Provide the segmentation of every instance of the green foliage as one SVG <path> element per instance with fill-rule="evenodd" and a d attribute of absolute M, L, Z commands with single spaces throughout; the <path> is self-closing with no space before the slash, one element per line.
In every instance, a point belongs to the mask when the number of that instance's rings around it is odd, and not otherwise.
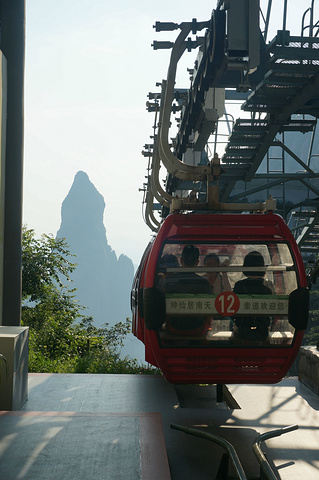
<path fill-rule="evenodd" d="M 54 239 L 52 235 L 42 235 L 40 239 L 37 239 L 33 230 L 23 227 L 22 236 L 22 296 L 23 300 L 37 301 L 47 296 L 47 287 L 53 287 L 56 285 L 63 286 L 61 279 L 61 274 L 70 282 L 69 276 L 74 270 L 76 265 L 68 260 L 72 256 L 66 243 L 65 239 Z"/>
<path fill-rule="evenodd" d="M 149 373 L 150 371 L 138 365 L 137 361 L 126 358 L 120 358 L 119 349 L 123 344 L 123 340 L 130 330 L 130 321 L 120 322 L 111 327 L 107 323 L 99 328 L 95 327 L 92 318 L 83 315 L 84 308 L 76 302 L 73 289 L 67 286 L 63 282 L 70 282 L 69 276 L 75 268 L 75 264 L 69 261 L 71 254 L 64 239 L 55 239 L 51 236 L 43 235 L 39 240 L 35 236 L 34 231 L 24 228 L 22 239 L 22 296 L 23 300 L 22 315 L 22 324 L 29 327 L 29 372 L 69 373 Z"/>

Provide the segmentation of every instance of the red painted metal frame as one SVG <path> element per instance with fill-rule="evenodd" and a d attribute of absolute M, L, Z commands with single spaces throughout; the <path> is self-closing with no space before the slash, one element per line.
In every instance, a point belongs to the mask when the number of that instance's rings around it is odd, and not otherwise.
<path fill-rule="evenodd" d="M 138 304 L 134 311 L 136 328 L 133 333 L 145 343 L 145 357 L 147 361 L 160 368 L 165 378 L 171 383 L 276 383 L 284 377 L 291 366 L 297 354 L 302 341 L 304 331 L 296 330 L 293 342 L 291 346 L 261 347 L 251 347 L 169 348 L 160 346 L 157 332 L 145 328 L 143 319 L 139 312 Z M 288 243 L 295 264 L 299 287 L 307 287 L 307 281 L 303 262 L 296 242 L 284 220 L 277 214 L 268 213 L 264 214 L 172 214 L 165 219 L 155 239 L 149 252 L 143 257 L 140 269 L 139 288 L 153 288 L 156 275 L 156 266 L 164 241 L 219 242 L 257 243 L 264 242 Z"/>

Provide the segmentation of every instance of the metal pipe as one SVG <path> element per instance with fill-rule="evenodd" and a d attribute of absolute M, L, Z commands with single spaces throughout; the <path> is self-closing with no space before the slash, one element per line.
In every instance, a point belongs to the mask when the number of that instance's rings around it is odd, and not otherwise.
<path fill-rule="evenodd" d="M 192 23 L 183 23 L 181 26 L 181 31 L 176 40 L 172 49 L 171 57 L 167 77 L 165 92 L 165 96 L 163 102 L 162 121 L 159 128 L 159 151 L 161 160 L 168 172 L 180 179 L 201 180 L 205 181 L 207 176 L 210 172 L 210 167 L 196 166 L 191 166 L 184 163 L 174 155 L 170 148 L 168 139 L 169 135 L 171 108 L 174 97 L 174 90 L 177 65 L 179 60 L 187 47 L 185 40 L 192 28 Z M 198 24 L 198 30 L 209 26 L 209 22 L 202 22 Z"/>
<path fill-rule="evenodd" d="M 303 37 L 304 30 L 306 29 L 305 23 L 305 19 L 308 12 L 309 10 L 310 12 L 310 6 L 308 9 L 307 8 L 303 14 L 302 18 L 301 33 L 301 37 Z"/>
<path fill-rule="evenodd" d="M 287 12 L 287 8 L 288 0 L 285 0 L 284 3 L 283 21 L 283 31 L 287 30 L 286 29 Z"/>
<path fill-rule="evenodd" d="M 221 437 L 214 434 L 209 433 L 201 431 L 197 429 L 190 427 L 186 427 L 174 424 L 171 424 L 171 428 L 182 431 L 185 433 L 200 437 L 211 441 L 218 444 L 222 447 L 228 452 L 237 476 L 241 480 L 247 480 L 247 478 L 239 459 L 236 451 L 232 444 L 226 440 Z"/>
<path fill-rule="evenodd" d="M 146 204 L 145 215 L 145 221 L 147 225 L 153 232 L 157 232 L 159 228 L 160 225 L 154 217 L 153 208 L 154 207 L 150 206 L 150 202 L 147 202 Z M 151 204 L 153 204 L 153 200 L 152 199 Z"/>
<path fill-rule="evenodd" d="M 151 188 L 152 192 L 159 202 L 168 209 L 172 200 L 172 196 L 165 191 L 162 187 L 160 183 L 159 175 L 160 167 L 160 159 L 158 141 L 158 135 L 154 135 L 154 145 L 152 163 L 151 170 Z M 165 96 L 166 85 L 166 81 L 163 81 L 161 87 L 161 99 Z M 161 124 L 163 111 L 163 105 L 161 101 L 159 113 L 159 125 Z"/>
<path fill-rule="evenodd" d="M 152 193 L 153 192 L 147 191 L 146 195 L 146 199 L 145 204 L 146 202 L 145 213 L 145 221 L 146 223 L 152 231 L 157 232 L 159 228 L 160 224 L 157 220 L 154 215 L 153 207 L 154 197 Z"/>
<path fill-rule="evenodd" d="M 312 0 L 310 14 L 310 27 L 309 36 L 312 37 L 313 35 L 313 26 L 314 10 L 314 0 Z"/>
<path fill-rule="evenodd" d="M 171 203 L 172 197 L 171 197 L 170 201 L 169 199 L 165 200 L 163 195 L 167 193 L 162 189 L 162 188 L 158 182 L 158 173 L 153 171 L 151 177 L 151 189 L 152 193 L 158 202 L 163 206 L 167 208 L 169 208 Z"/>
<path fill-rule="evenodd" d="M 252 447 L 255 455 L 260 465 L 263 472 L 268 480 L 278 480 L 278 477 L 274 473 L 269 464 L 264 454 L 261 449 L 260 444 L 270 438 L 276 437 L 288 432 L 293 431 L 299 428 L 298 425 L 293 425 L 279 429 L 259 435 L 255 440 Z"/>
<path fill-rule="evenodd" d="M 266 43 L 268 32 L 268 28 L 270 20 L 271 9 L 272 5 L 272 0 L 269 0 L 268 2 L 267 13 L 265 23 L 264 39 L 265 43 Z"/>

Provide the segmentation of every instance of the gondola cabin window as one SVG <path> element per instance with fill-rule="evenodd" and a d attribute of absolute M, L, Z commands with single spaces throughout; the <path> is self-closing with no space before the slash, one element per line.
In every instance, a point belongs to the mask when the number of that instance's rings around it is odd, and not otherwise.
<path fill-rule="evenodd" d="M 214 347 L 235 347 L 263 346 L 265 347 L 288 346 L 292 344 L 295 330 L 289 321 L 289 295 L 298 288 L 298 279 L 289 246 L 285 243 L 220 243 L 178 242 L 166 241 L 157 262 L 156 287 L 165 298 L 165 314 L 158 332 L 161 347 L 183 347 L 187 346 Z"/>

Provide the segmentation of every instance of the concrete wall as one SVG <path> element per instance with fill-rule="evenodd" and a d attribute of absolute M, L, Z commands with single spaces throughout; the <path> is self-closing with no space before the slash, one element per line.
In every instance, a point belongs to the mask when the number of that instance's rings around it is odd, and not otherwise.
<path fill-rule="evenodd" d="M 1 375 L 0 386 L 0 410 L 6 410 L 11 411 L 20 409 L 27 399 L 28 393 L 28 351 L 29 327 L 20 327 L 0 326 L 0 353 L 5 357 L 6 362 L 1 361 L 0 368 Z"/>
<path fill-rule="evenodd" d="M 299 380 L 309 387 L 313 392 L 319 395 L 319 350 L 314 346 L 301 347 L 299 355 L 300 359 L 299 364 Z"/>

